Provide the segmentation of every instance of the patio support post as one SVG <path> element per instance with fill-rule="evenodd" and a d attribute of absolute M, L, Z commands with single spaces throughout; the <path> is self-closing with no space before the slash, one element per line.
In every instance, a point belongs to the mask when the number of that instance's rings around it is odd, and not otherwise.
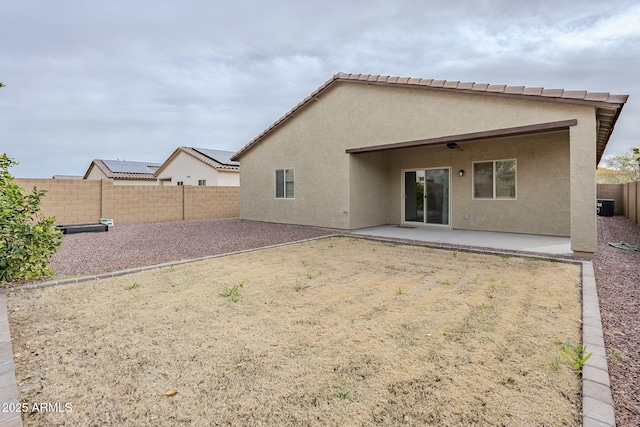
<path fill-rule="evenodd" d="M 596 207 L 597 195 L 595 175 L 596 163 L 596 152 L 595 148 L 597 138 L 596 129 L 597 129 L 595 112 L 591 110 L 591 114 L 581 116 L 576 126 L 570 127 L 570 188 L 571 232 L 571 248 L 574 252 L 592 254 L 596 252 L 597 244 L 597 228 Z"/>

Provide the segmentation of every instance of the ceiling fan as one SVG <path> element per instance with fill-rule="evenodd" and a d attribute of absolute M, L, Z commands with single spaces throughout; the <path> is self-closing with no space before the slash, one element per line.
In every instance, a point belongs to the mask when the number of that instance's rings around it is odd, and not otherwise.
<path fill-rule="evenodd" d="M 448 142 L 447 144 L 446 142 L 446 147 L 450 149 L 457 149 L 461 151 L 464 151 L 464 149 L 462 149 L 458 143 L 454 142 Z"/>

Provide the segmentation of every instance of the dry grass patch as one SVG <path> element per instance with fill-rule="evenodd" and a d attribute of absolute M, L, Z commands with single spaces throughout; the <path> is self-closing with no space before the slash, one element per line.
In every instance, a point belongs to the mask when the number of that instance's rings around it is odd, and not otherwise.
<path fill-rule="evenodd" d="M 72 425 L 165 426 L 260 425 L 580 425 L 580 375 L 561 359 L 555 368 L 562 340 L 580 343 L 579 267 L 571 265 L 526 259 L 471 254 L 343 238 L 333 238 L 237 255 L 90 283 L 11 294 L 8 303 L 21 402 L 71 402 L 72 413 L 24 413 L 25 426 Z"/>

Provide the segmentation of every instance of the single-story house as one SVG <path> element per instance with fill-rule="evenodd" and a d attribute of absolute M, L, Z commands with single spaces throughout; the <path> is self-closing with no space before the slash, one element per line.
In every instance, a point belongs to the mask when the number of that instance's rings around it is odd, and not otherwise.
<path fill-rule="evenodd" d="M 264 221 L 318 226 L 349 230 L 387 224 L 562 236 L 571 237 L 572 251 L 590 253 L 596 250 L 596 193 L 595 170 L 628 96 L 583 91 L 469 83 L 454 81 L 339 73 L 335 75 L 235 154 L 231 159 L 241 162 L 241 218 Z"/>
<path fill-rule="evenodd" d="M 162 165 L 159 163 L 131 161 L 94 159 L 88 169 L 83 178 L 87 180 L 113 179 L 114 185 L 158 185 L 157 179 L 154 175 L 155 171 Z"/>
<path fill-rule="evenodd" d="M 229 159 L 235 153 L 228 151 L 202 148 L 186 147 L 178 147 L 157 170 L 155 174 L 161 185 L 187 185 L 210 186 L 240 186 L 239 169 L 239 163 Z"/>

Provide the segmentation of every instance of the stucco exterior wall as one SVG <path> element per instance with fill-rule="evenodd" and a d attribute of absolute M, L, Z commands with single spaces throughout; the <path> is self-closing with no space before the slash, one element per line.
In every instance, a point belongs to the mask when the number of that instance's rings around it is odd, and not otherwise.
<path fill-rule="evenodd" d="M 206 186 L 239 186 L 239 172 L 230 172 L 220 173 L 215 169 L 205 164 L 191 156 L 183 152 L 179 152 L 176 156 L 156 177 L 160 180 L 166 180 L 162 185 L 176 185 L 180 181 L 187 185 L 191 185 L 198 186 L 199 180 L 206 180 Z"/>
<path fill-rule="evenodd" d="M 241 157 L 241 218 L 342 228 L 356 228 L 381 224 L 384 216 L 389 223 L 399 222 L 401 199 L 399 191 L 401 169 L 434 165 L 452 167 L 453 198 L 452 211 L 454 227 L 498 231 L 527 232 L 556 235 L 570 235 L 577 241 L 574 250 L 595 252 L 595 107 L 550 101 L 538 98 L 508 97 L 435 90 L 350 83 L 338 83 L 284 123 Z M 344 149 L 363 147 L 544 123 L 577 118 L 577 124 L 561 137 L 529 137 L 517 141 L 497 140 L 489 142 L 464 144 L 464 154 L 457 150 L 422 148 L 396 153 L 346 154 Z M 519 201 L 470 201 L 471 161 L 496 160 L 518 157 Z M 295 168 L 296 196 L 294 200 L 274 198 L 274 169 Z M 525 210 L 525 197 L 531 197 L 526 204 L 545 207 L 545 222 L 535 218 Z M 462 181 L 456 181 L 459 168 L 468 172 Z M 561 168 L 540 167 L 548 162 Z M 570 189 L 562 185 L 570 177 Z M 460 219 L 465 212 L 469 213 L 469 220 Z"/>
<path fill-rule="evenodd" d="M 239 170 L 235 171 L 229 171 L 219 170 L 217 177 L 217 186 L 240 186 L 240 175 Z"/>
<path fill-rule="evenodd" d="M 393 184 L 389 193 L 387 224 L 401 224 L 402 188 L 402 169 L 451 168 L 451 226 L 455 229 L 508 232 L 564 236 L 570 236 L 569 171 L 569 149 L 568 132 L 553 133 L 473 142 L 461 145 L 460 149 L 449 149 L 443 146 L 430 148 L 417 148 L 390 153 L 390 180 Z M 473 162 L 498 160 L 516 159 L 516 186 L 517 196 L 515 200 L 485 200 L 473 199 Z M 459 176 L 459 170 L 464 170 L 464 176 Z"/>
<path fill-rule="evenodd" d="M 352 136 L 348 117 L 342 115 L 351 108 L 351 100 L 335 90 L 324 96 L 311 107 L 299 112 L 294 120 L 288 121 L 240 159 L 241 175 L 241 197 L 240 210 L 242 218 L 273 222 L 320 226 L 344 229 L 350 228 L 349 181 L 349 157 L 344 151 Z M 294 169 L 295 181 L 295 199 L 275 199 L 275 169 Z"/>

